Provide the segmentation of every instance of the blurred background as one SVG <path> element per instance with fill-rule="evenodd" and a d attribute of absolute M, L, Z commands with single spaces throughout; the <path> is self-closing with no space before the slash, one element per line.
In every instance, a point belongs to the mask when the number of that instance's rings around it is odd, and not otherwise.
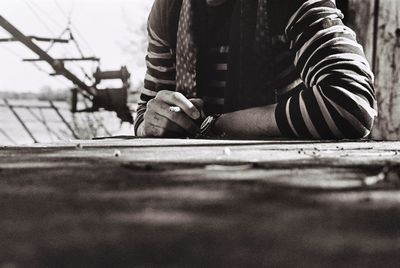
<path fill-rule="evenodd" d="M 146 22 L 153 0 L 29 0 L 2 0 L 1 16 L 26 36 L 53 38 L 68 40 L 68 43 L 32 41 L 55 59 L 99 58 L 93 61 L 89 60 L 64 61 L 65 68 L 89 86 L 95 83 L 98 89 L 120 88 L 126 86 L 128 95 L 127 104 L 134 114 L 137 92 L 142 85 L 145 70 L 146 32 Z M 71 90 L 75 84 L 61 75 L 50 75 L 55 72 L 51 65 L 43 61 L 23 62 L 24 59 L 38 59 L 37 55 L 25 45 L 16 40 L 7 40 L 13 36 L 0 26 L 0 99 L 0 145 L 39 142 L 49 142 L 74 138 L 89 138 L 113 135 L 134 134 L 129 120 L 121 120 L 121 116 L 116 116 L 115 109 L 101 100 L 94 110 L 90 99 L 78 97 L 77 105 L 87 112 L 71 113 Z M 122 70 L 125 65 L 130 74 L 129 81 L 122 79 L 104 79 L 99 84 L 95 77 L 96 71 Z M 51 105 L 55 105 L 58 111 L 54 110 Z"/>

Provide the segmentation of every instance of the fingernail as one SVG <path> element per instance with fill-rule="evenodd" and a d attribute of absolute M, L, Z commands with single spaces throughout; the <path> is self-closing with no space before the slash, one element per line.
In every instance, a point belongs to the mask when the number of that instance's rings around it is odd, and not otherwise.
<path fill-rule="evenodd" d="M 194 118 L 195 119 L 201 118 L 200 117 L 200 113 L 197 111 L 196 111 L 192 113 L 192 115 Z"/>

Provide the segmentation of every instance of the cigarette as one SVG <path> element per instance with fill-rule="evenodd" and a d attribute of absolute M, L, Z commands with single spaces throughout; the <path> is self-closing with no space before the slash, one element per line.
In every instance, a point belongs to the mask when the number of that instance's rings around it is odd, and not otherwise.
<path fill-rule="evenodd" d="M 178 113 L 181 112 L 181 108 L 176 106 L 171 106 L 170 108 L 169 106 L 169 111 L 172 112 Z"/>

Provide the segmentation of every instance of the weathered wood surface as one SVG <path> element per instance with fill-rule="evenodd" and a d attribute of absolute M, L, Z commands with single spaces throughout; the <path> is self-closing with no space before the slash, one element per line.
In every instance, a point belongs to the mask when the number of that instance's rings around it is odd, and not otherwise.
<path fill-rule="evenodd" d="M 11 147 L 0 149 L 0 267 L 260 267 L 400 267 L 400 194 L 399 185 L 400 143 L 360 142 L 331 143 L 327 142 L 259 141 L 219 141 L 134 139 L 130 140 L 74 141 L 68 144 L 38 145 L 27 147 Z"/>
<path fill-rule="evenodd" d="M 376 76 L 375 83 L 379 112 L 374 129 L 372 133 L 372 138 L 379 140 L 400 140 L 400 53 L 400 1 L 396 0 L 336 0 L 342 8 L 346 16 L 346 22 L 357 34 L 359 41 L 363 46 L 368 60 Z"/>
<path fill-rule="evenodd" d="M 400 140 L 400 18 L 400 1 L 396 0 L 380 0 L 377 34 L 377 41 L 375 65 L 376 83 L 377 96 L 379 103 L 379 115 L 373 135 L 375 139 L 396 140 Z"/>

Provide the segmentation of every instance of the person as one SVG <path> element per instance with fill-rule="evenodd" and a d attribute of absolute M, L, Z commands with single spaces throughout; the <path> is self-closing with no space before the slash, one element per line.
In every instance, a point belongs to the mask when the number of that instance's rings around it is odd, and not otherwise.
<path fill-rule="evenodd" d="M 156 0 L 151 11 L 148 22 L 149 47 L 146 59 L 147 71 L 135 122 L 136 135 L 144 137 L 217 137 L 248 138 L 275 137 L 305 139 L 361 139 L 370 134 L 377 113 L 373 74 L 364 54 L 362 46 L 357 43 L 355 33 L 343 23 L 343 15 L 332 0 Z"/>

